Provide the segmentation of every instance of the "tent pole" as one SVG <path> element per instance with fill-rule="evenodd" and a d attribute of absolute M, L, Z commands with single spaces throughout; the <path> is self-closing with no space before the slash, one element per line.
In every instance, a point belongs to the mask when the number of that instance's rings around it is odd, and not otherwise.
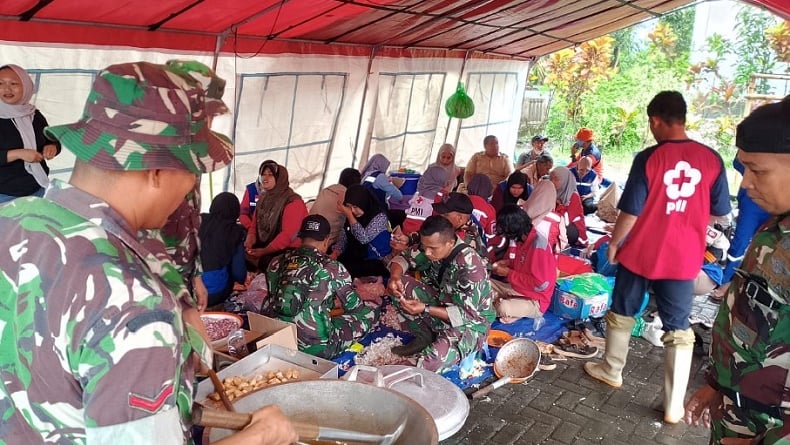
<path fill-rule="evenodd" d="M 214 72 L 216 72 L 218 63 L 218 59 L 221 47 L 223 43 L 225 38 L 225 34 L 224 33 L 217 36 L 215 48 L 212 59 L 211 67 Z M 214 196 L 213 183 L 213 172 L 209 172 L 209 194 L 212 200 Z"/>
<path fill-rule="evenodd" d="M 357 160 L 357 154 L 361 129 L 361 124 L 363 120 L 369 83 L 373 62 L 378 51 L 378 46 L 374 46 L 371 51 L 368 64 L 364 87 L 357 128 L 354 147 L 352 155 L 352 166 L 353 168 Z"/>
<path fill-rule="evenodd" d="M 468 59 L 471 57 L 471 51 L 467 50 L 464 57 L 459 74 L 459 78 L 458 82 L 461 82 L 463 80 L 463 76 Z M 458 143 L 460 138 L 461 124 L 461 120 L 459 120 L 457 127 L 453 145 L 455 148 L 457 154 L 458 148 Z M 448 124 L 445 139 L 446 140 L 449 133 L 449 129 L 452 118 L 448 117 Z M 470 85 L 466 85 L 467 90 Z"/>

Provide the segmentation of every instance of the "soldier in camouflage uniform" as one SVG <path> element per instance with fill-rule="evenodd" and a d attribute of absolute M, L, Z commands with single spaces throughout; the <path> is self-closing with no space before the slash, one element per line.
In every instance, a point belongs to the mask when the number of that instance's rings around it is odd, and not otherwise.
<path fill-rule="evenodd" d="M 488 330 L 495 317 L 489 278 L 483 260 L 476 252 L 457 237 L 451 222 L 442 216 L 435 215 L 426 219 L 420 229 L 421 247 L 413 247 L 393 259 L 390 265 L 391 276 L 388 285 L 391 292 L 399 298 L 394 302 L 399 311 L 402 329 L 416 334 L 415 341 L 392 351 L 400 355 L 418 354 L 417 365 L 429 370 L 440 372 L 458 363 L 471 352 L 479 350 L 483 345 Z M 419 272 L 419 279 L 404 275 L 408 271 Z"/>
<path fill-rule="evenodd" d="M 144 240 L 150 238 L 164 242 L 167 252 L 183 277 L 189 292 L 185 299 L 184 303 L 201 311 L 205 309 L 208 298 L 208 294 L 201 280 L 202 270 L 198 232 L 200 221 L 201 196 L 199 176 L 194 188 L 187 195 L 185 199 L 171 215 L 161 229 L 140 231 L 139 237 Z M 200 86 L 205 92 L 205 106 L 209 126 L 213 117 L 227 113 L 229 108 L 222 102 L 226 81 L 217 75 L 208 67 L 196 61 L 172 60 L 166 63 L 170 71 L 180 74 L 194 87 Z M 215 169 L 223 168 L 231 162 L 231 153 L 223 154 L 219 153 L 215 163 Z"/>
<path fill-rule="evenodd" d="M 333 358 L 341 353 L 355 341 L 365 336 L 370 330 L 377 315 L 377 309 L 365 305 L 353 287 L 351 276 L 343 265 L 326 254 L 330 241 L 331 227 L 327 219 L 320 215 L 311 215 L 304 218 L 299 234 L 302 246 L 273 258 L 266 272 L 270 295 L 263 302 L 261 312 L 266 315 L 297 324 L 298 350 L 324 358 Z M 330 317 L 330 312 L 335 306 L 337 300 L 343 313 L 335 317 Z"/>
<path fill-rule="evenodd" d="M 481 258 L 486 266 L 488 266 L 487 254 L 487 248 L 483 231 L 482 226 L 473 214 L 474 207 L 470 199 L 466 194 L 455 192 L 450 192 L 441 202 L 433 204 L 435 214 L 441 215 L 449 220 L 453 225 L 460 240 L 470 246 Z"/>
<path fill-rule="evenodd" d="M 137 231 L 160 228 L 194 185 L 196 176 L 225 164 L 232 155 L 232 146 L 208 128 L 204 91 L 190 75 L 161 65 L 140 62 L 110 66 L 97 75 L 80 122 L 46 129 L 48 136 L 57 139 L 78 158 L 69 184 L 54 180 L 42 198 L 22 198 L 0 208 L 0 229 L 4 235 L 0 252 L 0 331 L 0 444 L 77 443 L 188 443 L 196 356 L 210 364 L 210 350 L 192 327 L 184 323 L 180 299 L 187 291 L 184 282 L 162 243 L 138 240 Z M 276 408 L 256 412 L 252 424 L 234 438 L 256 438 L 255 443 L 292 443 L 297 437 L 289 423 Z M 268 441 L 258 437 L 266 430 L 270 435 Z"/>
<path fill-rule="evenodd" d="M 715 321 L 712 334 L 711 355 L 712 364 L 707 375 L 708 384 L 699 389 L 686 404 L 686 423 L 711 422 L 711 443 L 774 444 L 790 444 L 790 304 L 790 196 L 787 192 L 787 173 L 790 169 L 790 95 L 781 102 L 763 106 L 755 110 L 737 128 L 736 141 L 739 159 L 745 167 L 742 186 L 756 203 L 773 216 L 754 236 Z"/>

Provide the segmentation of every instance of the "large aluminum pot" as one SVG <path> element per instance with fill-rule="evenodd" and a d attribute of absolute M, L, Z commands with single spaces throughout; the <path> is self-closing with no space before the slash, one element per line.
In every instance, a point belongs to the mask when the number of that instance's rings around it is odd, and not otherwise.
<path fill-rule="evenodd" d="M 266 405 L 275 404 L 290 418 L 296 421 L 315 423 L 320 426 L 352 430 L 374 434 L 389 434 L 396 430 L 400 423 L 405 420 L 407 426 L 395 444 L 404 445 L 438 445 L 438 432 L 432 416 L 421 406 L 409 398 L 391 390 L 361 383 L 338 380 L 312 380 L 286 383 L 264 388 L 235 400 L 233 404 L 237 412 L 252 412 Z M 204 444 L 208 445 L 231 434 L 227 429 L 207 428 L 204 434 Z"/>

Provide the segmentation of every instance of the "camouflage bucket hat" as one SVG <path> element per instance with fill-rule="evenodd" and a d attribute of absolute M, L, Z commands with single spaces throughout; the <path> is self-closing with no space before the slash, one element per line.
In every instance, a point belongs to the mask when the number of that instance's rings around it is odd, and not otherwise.
<path fill-rule="evenodd" d="M 112 65 L 100 72 L 93 84 L 86 103 L 82 118 L 76 123 L 47 127 L 44 134 L 60 141 L 81 160 L 107 170 L 136 170 L 169 169 L 186 170 L 196 174 L 210 172 L 227 166 L 233 157 L 233 146 L 228 138 L 209 129 L 209 118 L 228 111 L 221 99 L 225 84 L 210 68 L 196 61 L 170 61 L 165 65 L 141 62 Z"/>

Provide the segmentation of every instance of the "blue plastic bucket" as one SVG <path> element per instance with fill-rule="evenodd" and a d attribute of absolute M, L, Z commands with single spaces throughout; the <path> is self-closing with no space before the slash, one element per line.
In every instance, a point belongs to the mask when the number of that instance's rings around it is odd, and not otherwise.
<path fill-rule="evenodd" d="M 417 190 L 417 183 L 422 174 L 412 173 L 399 173 L 395 172 L 390 174 L 391 177 L 395 177 L 404 179 L 405 181 L 399 189 L 403 195 L 414 195 Z"/>

